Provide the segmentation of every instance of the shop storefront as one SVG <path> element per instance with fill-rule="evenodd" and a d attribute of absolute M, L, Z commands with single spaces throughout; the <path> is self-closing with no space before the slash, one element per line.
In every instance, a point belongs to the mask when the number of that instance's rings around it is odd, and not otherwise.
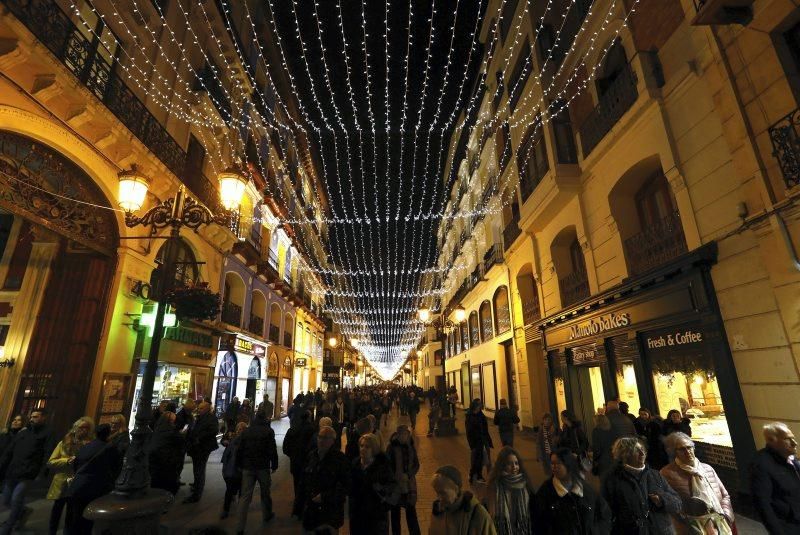
<path fill-rule="evenodd" d="M 292 366 L 292 361 L 290 356 L 286 355 L 283 361 L 282 367 L 281 382 L 280 411 L 280 417 L 284 417 L 288 415 L 289 402 L 290 398 L 291 378 L 293 369 Z"/>
<path fill-rule="evenodd" d="M 213 394 L 213 401 L 216 413 L 221 417 L 234 397 L 238 397 L 240 401 L 248 398 L 255 407 L 261 402 L 268 386 L 266 365 L 265 361 L 267 346 L 241 334 L 227 334 L 221 338 L 217 358 L 214 376 Z"/>
<path fill-rule="evenodd" d="M 299 393 L 304 393 L 309 390 L 309 376 L 310 374 L 308 358 L 306 357 L 296 357 L 295 359 L 293 377 L 293 397 L 296 397 Z"/>
<path fill-rule="evenodd" d="M 171 400 L 178 408 L 188 399 L 202 399 L 211 396 L 211 380 L 213 369 L 213 357 L 214 337 L 198 326 L 180 324 L 174 327 L 166 328 L 160 351 L 160 356 L 153 389 L 152 405 L 156 406 L 161 400 Z M 135 359 L 134 366 L 137 374 L 129 421 L 133 420 L 138 406 L 143 376 L 147 359 Z M 142 346 L 142 354 L 147 355 L 150 337 L 148 332 L 144 332 L 145 342 Z"/>
<path fill-rule="evenodd" d="M 631 412 L 636 416 L 641 406 L 665 418 L 670 410 L 678 410 L 690 420 L 699 458 L 715 467 L 730 488 L 747 490 L 738 484 L 738 471 L 746 470 L 755 448 L 749 425 L 735 425 L 747 421 L 742 396 L 715 296 L 709 268 L 716 260 L 716 244 L 710 244 L 651 274 L 627 281 L 622 285 L 595 297 L 575 313 L 545 319 L 541 325 L 547 353 L 546 365 L 550 388 L 551 409 L 556 413 L 569 408 L 583 421 L 589 434 L 593 427 L 593 417 L 609 398 L 618 397 L 629 404 Z"/>

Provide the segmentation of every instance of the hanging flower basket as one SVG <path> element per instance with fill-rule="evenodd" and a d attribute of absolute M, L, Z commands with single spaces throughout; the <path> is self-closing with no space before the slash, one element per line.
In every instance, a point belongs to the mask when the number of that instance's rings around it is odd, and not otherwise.
<path fill-rule="evenodd" d="M 220 311 L 220 295 L 211 291 L 208 287 L 208 283 L 198 283 L 198 284 L 174 288 L 165 295 L 166 302 L 171 305 L 177 318 L 180 320 L 188 319 L 197 320 L 210 320 L 216 318 Z"/>
<path fill-rule="evenodd" d="M 407 366 L 407 367 L 404 368 L 404 372 L 408 374 L 410 374 L 412 372 L 411 368 Z"/>
<path fill-rule="evenodd" d="M 355 365 L 353 362 L 349 361 L 343 365 L 343 369 L 346 371 L 351 372 L 355 370 Z"/>

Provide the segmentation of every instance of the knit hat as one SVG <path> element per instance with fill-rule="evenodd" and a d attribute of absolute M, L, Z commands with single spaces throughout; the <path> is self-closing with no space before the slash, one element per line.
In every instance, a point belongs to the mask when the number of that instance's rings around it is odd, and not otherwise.
<path fill-rule="evenodd" d="M 436 471 L 435 474 L 440 475 L 452 481 L 460 489 L 462 486 L 462 477 L 459 470 L 455 466 L 451 465 L 440 466 Z"/>

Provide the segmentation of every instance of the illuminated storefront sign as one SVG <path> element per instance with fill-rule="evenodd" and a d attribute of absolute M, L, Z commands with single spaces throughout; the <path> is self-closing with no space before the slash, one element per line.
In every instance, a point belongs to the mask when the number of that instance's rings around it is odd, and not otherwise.
<path fill-rule="evenodd" d="M 594 336 L 607 331 L 629 326 L 631 323 L 630 314 L 626 313 L 612 313 L 570 327 L 569 339 L 572 340 L 585 337 Z"/>

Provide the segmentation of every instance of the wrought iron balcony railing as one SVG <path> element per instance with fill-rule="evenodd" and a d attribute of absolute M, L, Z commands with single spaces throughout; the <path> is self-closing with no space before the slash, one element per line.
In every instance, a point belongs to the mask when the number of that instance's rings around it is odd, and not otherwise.
<path fill-rule="evenodd" d="M 486 253 L 484 257 L 484 274 L 488 272 L 494 264 L 502 264 L 504 257 L 504 252 L 502 244 L 496 242 Z"/>
<path fill-rule="evenodd" d="M 625 254 L 632 275 L 639 274 L 649 270 L 667 262 L 686 252 L 687 248 L 685 237 L 679 213 L 675 211 L 657 223 L 650 225 L 640 233 L 630 237 L 624 241 Z"/>
<path fill-rule="evenodd" d="M 524 325 L 529 325 L 541 319 L 541 313 L 538 299 L 522 300 L 522 313 Z"/>
<path fill-rule="evenodd" d="M 177 176 L 181 176 L 186 159 L 186 153 L 161 124 L 149 111 L 145 105 L 128 87 L 109 61 L 101 55 L 98 48 L 83 35 L 54 0 L 2 0 L 2 2 L 36 37 L 91 92 L 152 152 Z"/>
<path fill-rule="evenodd" d="M 284 332 L 284 339 L 283 343 L 284 347 L 291 348 L 292 346 L 292 334 L 288 332 Z"/>
<path fill-rule="evenodd" d="M 561 297 L 562 307 L 566 307 L 583 299 L 589 297 L 589 287 L 587 274 L 583 271 L 575 271 L 564 277 L 559 279 L 559 286 Z"/>
<path fill-rule="evenodd" d="M 612 128 L 632 106 L 638 98 L 637 82 L 636 75 L 628 63 L 619 73 L 603 95 L 596 106 L 584 121 L 579 130 L 580 134 L 583 157 L 586 158 Z"/>
<path fill-rule="evenodd" d="M 259 336 L 263 335 L 264 322 L 263 318 L 256 315 L 251 314 L 248 325 L 248 331 L 255 334 Z"/>
<path fill-rule="evenodd" d="M 232 302 L 225 301 L 222 305 L 222 309 L 221 320 L 225 323 L 238 327 L 241 326 L 242 307 Z"/>
<path fill-rule="evenodd" d="M 795 109 L 769 128 L 769 134 L 773 149 L 773 155 L 777 160 L 782 173 L 786 187 L 791 188 L 800 184 L 800 109 Z"/>
<path fill-rule="evenodd" d="M 269 327 L 268 340 L 274 344 L 279 344 L 280 340 L 280 329 L 278 326 L 271 324 Z"/>
<path fill-rule="evenodd" d="M 509 248 L 520 234 L 521 234 L 521 230 L 518 224 L 519 220 L 519 216 L 515 216 L 505 227 L 503 231 L 503 241 L 505 249 Z"/>

